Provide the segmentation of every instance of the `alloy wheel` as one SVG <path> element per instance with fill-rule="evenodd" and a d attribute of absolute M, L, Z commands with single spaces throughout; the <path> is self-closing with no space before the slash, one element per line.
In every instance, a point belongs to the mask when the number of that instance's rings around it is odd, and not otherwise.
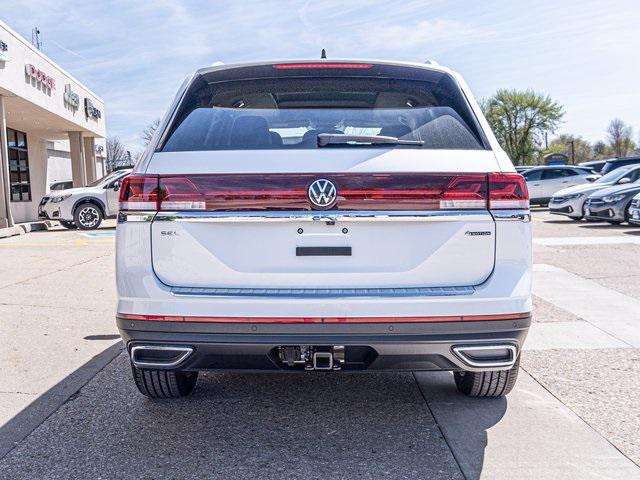
<path fill-rule="evenodd" d="M 80 212 L 78 217 L 80 222 L 83 227 L 88 228 L 92 228 L 96 226 L 99 221 L 99 213 L 95 207 L 89 206 L 83 208 Z"/>

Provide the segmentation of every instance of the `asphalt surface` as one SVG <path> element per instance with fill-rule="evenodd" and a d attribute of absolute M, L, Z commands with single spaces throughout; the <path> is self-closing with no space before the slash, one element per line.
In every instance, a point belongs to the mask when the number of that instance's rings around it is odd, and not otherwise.
<path fill-rule="evenodd" d="M 304 478 L 511 479 L 640 478 L 640 350 L 634 336 L 640 322 L 640 229 L 576 222 L 534 211 L 534 322 L 527 342 L 516 389 L 506 399 L 472 400 L 456 394 L 450 373 L 343 375 L 324 374 L 280 375 L 202 374 L 193 396 L 176 401 L 154 402 L 138 394 L 132 382 L 127 360 L 114 336 L 113 228 L 101 229 L 96 236 L 58 229 L 0 240 L 0 479 L 67 478 Z"/>

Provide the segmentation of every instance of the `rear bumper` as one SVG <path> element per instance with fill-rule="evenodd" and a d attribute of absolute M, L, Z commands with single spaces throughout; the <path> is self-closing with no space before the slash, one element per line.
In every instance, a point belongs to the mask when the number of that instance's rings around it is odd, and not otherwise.
<path fill-rule="evenodd" d="M 515 357 L 519 354 L 530 325 L 530 316 L 515 319 L 483 321 L 364 323 L 314 323 L 310 324 L 256 323 L 211 323 L 134 320 L 117 317 L 118 327 L 129 353 L 132 347 L 146 345 L 184 347 L 193 351 L 177 364 L 162 368 L 181 370 L 299 371 L 305 368 L 290 367 L 279 360 L 278 347 L 307 345 L 320 347 L 344 346 L 345 358 L 342 370 L 397 371 L 476 371 L 501 369 L 472 365 L 454 351 L 454 347 L 499 345 L 514 347 Z"/>

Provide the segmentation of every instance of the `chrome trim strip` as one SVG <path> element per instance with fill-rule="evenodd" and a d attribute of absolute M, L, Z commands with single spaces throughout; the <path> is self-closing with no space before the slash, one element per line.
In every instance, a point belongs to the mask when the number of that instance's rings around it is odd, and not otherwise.
<path fill-rule="evenodd" d="M 141 368 L 148 367 L 152 368 L 161 367 L 166 367 L 168 368 L 177 366 L 193 353 L 194 349 L 193 347 L 178 347 L 154 345 L 137 345 L 132 347 L 130 352 L 131 360 L 135 366 Z M 136 361 L 136 353 L 143 350 L 150 351 L 166 351 L 181 352 L 181 355 L 175 360 L 171 362 L 152 362 Z"/>
<path fill-rule="evenodd" d="M 311 222 L 366 221 L 478 221 L 484 216 L 487 221 L 492 218 L 487 210 L 450 210 L 444 211 L 438 210 L 436 211 L 295 211 L 235 212 L 176 211 L 158 212 L 155 217 L 154 221 L 201 222 L 270 222 L 274 221 L 289 222 Z"/>
<path fill-rule="evenodd" d="M 128 222 L 149 222 L 153 221 L 156 214 L 156 211 L 119 211 L 117 219 L 117 223 L 120 224 Z"/>
<path fill-rule="evenodd" d="M 475 288 L 471 286 L 463 286 L 461 287 L 421 287 L 399 288 L 272 288 L 209 288 L 187 287 L 173 287 L 170 292 L 175 296 L 218 297 L 222 296 L 237 297 L 273 297 L 296 298 L 324 298 L 347 297 L 402 297 L 425 296 L 454 296 L 471 295 L 475 293 Z"/>
<path fill-rule="evenodd" d="M 526 223 L 531 222 L 531 217 L 530 210 L 491 210 L 490 212 L 493 217 L 495 221 L 520 221 Z"/>
<path fill-rule="evenodd" d="M 452 346 L 452 350 L 463 362 L 472 367 L 479 368 L 493 368 L 508 369 L 512 367 L 516 360 L 517 356 L 517 347 L 511 344 L 499 344 L 495 345 L 480 345 Z M 471 351 L 494 350 L 497 349 L 506 349 L 509 353 L 509 359 L 507 360 L 491 361 L 473 360 L 466 355 L 466 352 Z"/>

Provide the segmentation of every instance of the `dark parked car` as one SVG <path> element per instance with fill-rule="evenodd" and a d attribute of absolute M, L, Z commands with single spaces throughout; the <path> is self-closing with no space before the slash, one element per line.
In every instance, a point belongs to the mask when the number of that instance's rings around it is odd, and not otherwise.
<path fill-rule="evenodd" d="M 640 192 L 640 180 L 630 184 L 618 185 L 598 191 L 588 197 L 585 203 L 585 217 L 589 220 L 603 220 L 613 224 L 619 224 L 630 219 L 631 215 L 630 210 L 633 197 Z"/>
<path fill-rule="evenodd" d="M 601 175 L 604 175 L 620 167 L 627 165 L 636 164 L 640 164 L 640 156 L 636 156 L 634 157 L 627 157 L 619 158 L 607 159 L 605 164 L 600 172 Z"/>
<path fill-rule="evenodd" d="M 579 167 L 583 167 L 588 168 L 594 172 L 595 173 L 601 173 L 601 171 L 604 166 L 607 162 L 607 160 L 591 160 L 593 161 L 582 162 L 578 164 Z"/>

